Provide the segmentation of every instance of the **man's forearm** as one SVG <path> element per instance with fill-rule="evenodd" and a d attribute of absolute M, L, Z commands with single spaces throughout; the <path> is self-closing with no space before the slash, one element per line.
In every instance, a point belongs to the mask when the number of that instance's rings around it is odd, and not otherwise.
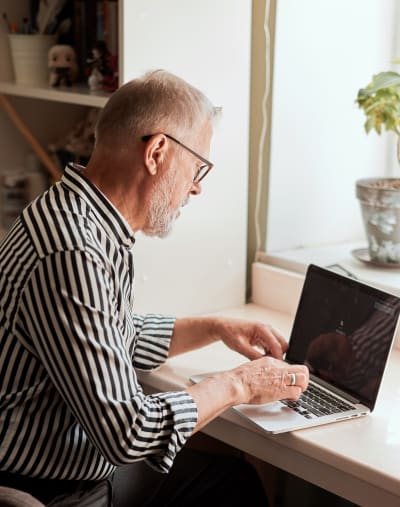
<path fill-rule="evenodd" d="M 243 394 L 241 394 L 243 388 L 238 379 L 236 379 L 233 371 L 226 371 L 228 372 L 219 373 L 204 380 L 200 383 L 189 387 L 187 391 L 193 398 L 196 404 L 198 412 L 198 420 L 193 432 L 201 430 L 204 426 L 227 409 L 242 402 Z"/>
<path fill-rule="evenodd" d="M 196 317 L 192 318 L 180 318 L 175 321 L 173 336 L 172 337 L 168 356 L 172 357 L 179 354 L 193 350 L 214 342 L 219 339 L 218 330 L 218 318 L 204 317 Z"/>

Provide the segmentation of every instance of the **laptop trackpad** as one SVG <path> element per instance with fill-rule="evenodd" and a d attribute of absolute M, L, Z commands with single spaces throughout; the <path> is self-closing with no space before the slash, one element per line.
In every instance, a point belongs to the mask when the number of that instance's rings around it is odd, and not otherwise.
<path fill-rule="evenodd" d="M 261 428 L 265 431 L 271 433 L 278 433 L 283 432 L 297 428 L 304 427 L 305 420 L 304 416 L 296 412 L 292 409 L 279 402 L 273 402 L 268 404 L 258 405 L 240 405 L 233 407 L 236 412 Z"/>

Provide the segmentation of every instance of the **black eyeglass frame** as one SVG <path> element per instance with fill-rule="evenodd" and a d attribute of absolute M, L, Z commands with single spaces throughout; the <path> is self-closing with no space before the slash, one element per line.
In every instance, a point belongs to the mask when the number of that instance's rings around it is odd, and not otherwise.
<path fill-rule="evenodd" d="M 196 174 L 193 179 L 193 183 L 197 183 L 201 182 L 214 166 L 214 164 L 206 159 L 196 152 L 177 139 L 170 135 L 165 133 L 159 133 L 165 136 L 169 139 L 173 141 L 203 162 L 203 165 L 200 166 Z M 158 134 L 151 134 L 149 135 L 145 135 L 141 138 L 143 142 L 147 142 L 152 137 Z"/>

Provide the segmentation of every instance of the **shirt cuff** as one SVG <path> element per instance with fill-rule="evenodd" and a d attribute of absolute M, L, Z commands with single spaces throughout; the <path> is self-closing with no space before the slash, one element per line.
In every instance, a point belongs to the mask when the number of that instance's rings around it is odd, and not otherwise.
<path fill-rule="evenodd" d="M 151 467 L 162 473 L 168 473 L 173 464 L 175 457 L 193 433 L 193 431 L 197 423 L 198 417 L 197 405 L 192 397 L 185 391 L 178 392 L 158 393 L 154 395 L 159 399 L 164 401 L 168 410 L 172 416 L 171 433 L 164 453 L 148 457 L 146 461 Z"/>
<path fill-rule="evenodd" d="M 133 363 L 136 368 L 144 370 L 152 370 L 164 364 L 168 357 L 171 338 L 173 334 L 175 322 L 176 318 L 153 314 L 149 314 L 144 316 L 142 324 L 139 331 L 133 356 Z"/>

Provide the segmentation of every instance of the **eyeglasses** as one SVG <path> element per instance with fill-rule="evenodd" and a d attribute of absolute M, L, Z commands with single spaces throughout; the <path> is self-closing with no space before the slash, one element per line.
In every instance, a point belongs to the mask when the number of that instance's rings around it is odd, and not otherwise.
<path fill-rule="evenodd" d="M 209 161 L 184 144 L 175 138 L 168 134 L 163 133 L 165 136 L 179 145 L 203 162 L 203 163 L 198 169 L 193 179 L 193 183 L 198 183 L 203 180 L 213 167 L 215 165 Z M 146 135 L 142 137 L 142 141 L 146 142 L 152 137 L 157 134 L 152 134 L 150 135 Z"/>

